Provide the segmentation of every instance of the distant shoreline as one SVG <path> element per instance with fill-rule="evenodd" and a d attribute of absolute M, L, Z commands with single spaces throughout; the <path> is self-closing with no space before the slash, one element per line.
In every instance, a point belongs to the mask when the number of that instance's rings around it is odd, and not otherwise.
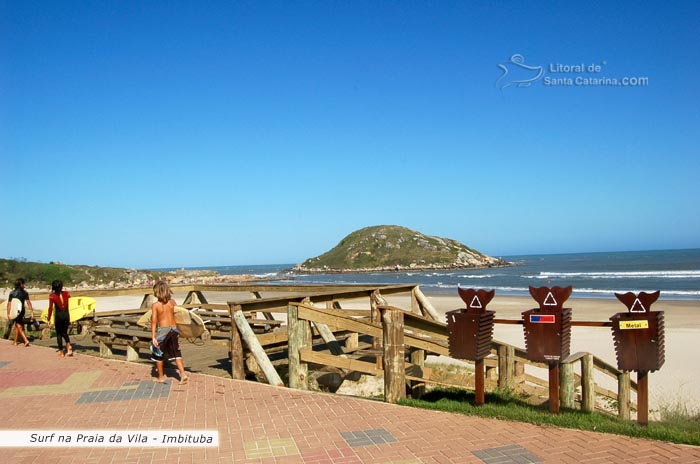
<path fill-rule="evenodd" d="M 397 265 L 393 267 L 366 268 L 354 269 L 320 269 L 314 268 L 310 269 L 292 268 L 283 272 L 301 275 L 334 274 L 351 274 L 374 273 L 418 272 L 437 271 L 468 270 L 477 270 L 514 267 L 524 265 L 521 263 L 514 263 L 508 262 L 505 264 L 501 264 L 477 266 L 453 266 L 453 265 L 421 267 L 410 267 Z"/>

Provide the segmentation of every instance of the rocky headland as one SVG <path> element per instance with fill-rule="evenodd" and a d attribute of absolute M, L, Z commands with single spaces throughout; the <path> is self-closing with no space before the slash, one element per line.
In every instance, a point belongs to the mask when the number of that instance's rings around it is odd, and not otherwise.
<path fill-rule="evenodd" d="M 513 265 L 502 259 L 489 256 L 452 239 L 427 235 L 401 226 L 391 225 L 382 225 L 360 229 L 343 238 L 337 246 L 321 255 L 307 260 L 295 266 L 292 271 L 299 274 L 369 272 L 393 272 L 407 270 L 436 270 L 469 269 L 508 266 Z"/>

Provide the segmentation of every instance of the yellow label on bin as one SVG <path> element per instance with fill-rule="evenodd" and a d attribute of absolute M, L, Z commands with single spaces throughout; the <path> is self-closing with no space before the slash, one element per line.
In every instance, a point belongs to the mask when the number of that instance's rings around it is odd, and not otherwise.
<path fill-rule="evenodd" d="M 637 320 L 633 321 L 620 321 L 620 329 L 648 329 L 649 325 L 647 320 Z"/>

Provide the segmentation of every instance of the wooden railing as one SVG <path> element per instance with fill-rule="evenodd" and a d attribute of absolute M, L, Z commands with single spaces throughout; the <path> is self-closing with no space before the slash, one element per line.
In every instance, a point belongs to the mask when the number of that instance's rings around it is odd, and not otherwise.
<path fill-rule="evenodd" d="M 308 364 L 318 364 L 375 375 L 383 375 L 385 400 L 394 403 L 405 396 L 405 382 L 430 383 L 472 388 L 475 380 L 470 375 L 449 373 L 423 365 L 424 353 L 449 356 L 447 325 L 391 306 L 378 306 L 379 319 L 372 320 L 370 313 L 358 319 L 358 314 L 344 315 L 342 311 L 317 308 L 308 303 L 290 302 L 288 306 L 289 366 L 289 387 L 303 389 L 308 388 Z M 589 353 L 576 353 L 561 361 L 559 398 L 563 407 L 574 408 L 576 387 L 581 386 L 580 409 L 591 412 L 596 408 L 595 399 L 597 395 L 616 402 L 619 416 L 626 419 L 630 418 L 630 391 L 636 391 L 636 384 L 630 381 L 629 373 L 622 372 Z M 494 340 L 491 351 L 494 357 L 487 360 L 487 388 L 543 393 L 547 392 L 547 382 L 525 372 L 524 365 L 530 365 L 546 369 L 547 365 L 529 361 L 524 350 Z M 312 327 L 319 324 L 332 326 L 336 329 L 360 333 L 379 341 L 380 350 L 354 352 L 350 350 L 337 355 L 314 351 L 308 342 Z M 594 370 L 614 378 L 618 385 L 617 393 L 595 385 Z M 353 354 L 375 355 L 376 363 L 354 358 Z M 580 375 L 574 372 L 576 363 L 580 364 Z"/>
<path fill-rule="evenodd" d="M 232 378 L 243 379 L 247 370 L 258 370 L 270 384 L 280 385 L 284 384 L 270 361 L 270 355 L 283 355 L 288 352 L 290 372 L 289 385 L 303 388 L 308 377 L 303 366 L 310 363 L 333 366 L 346 370 L 385 376 L 385 392 L 388 402 L 401 397 L 400 383 L 408 382 L 411 396 L 420 397 L 426 383 L 473 388 L 473 376 L 425 366 L 426 354 L 449 356 L 447 327 L 417 285 L 349 285 L 336 286 L 314 285 L 195 285 L 174 287 L 188 292 L 182 305 L 195 308 L 208 320 L 213 334 L 224 337 L 230 348 Z M 601 397 L 616 402 L 620 417 L 629 418 L 632 392 L 636 393 L 637 385 L 630 380 L 630 376 L 589 353 L 575 353 L 560 362 L 560 401 L 562 406 L 570 408 L 579 403 L 582 410 L 591 411 L 596 408 L 595 397 Z M 527 373 L 524 366 L 529 365 L 547 369 L 546 365 L 528 361 L 525 350 L 493 340 L 490 358 L 486 359 L 486 388 L 509 388 L 537 394 L 546 391 L 547 381 Z M 100 319 L 141 313 L 150 308 L 153 298 L 148 289 L 88 292 L 94 296 L 111 296 L 127 294 L 144 295 L 139 309 L 95 313 L 95 323 Z M 253 298 L 222 304 L 210 304 L 204 292 L 249 292 Z M 384 296 L 410 295 L 410 309 L 401 309 L 387 305 Z M 595 384 L 594 372 L 608 376 L 617 383 L 617 393 Z M 370 309 L 343 309 L 348 300 L 368 299 Z M 262 291 L 288 292 L 287 296 L 263 298 Z M 610 326 L 608 322 L 589 322 L 574 321 L 571 325 Z M 273 317 L 277 312 L 286 314 L 288 327 L 285 332 L 281 319 Z M 522 324 L 516 320 L 495 319 L 496 324 Z M 361 346 L 358 341 L 361 334 L 372 342 L 370 346 Z M 318 345 L 324 345 L 331 353 L 312 350 Z M 580 399 L 575 398 L 575 390 L 581 387 Z"/>

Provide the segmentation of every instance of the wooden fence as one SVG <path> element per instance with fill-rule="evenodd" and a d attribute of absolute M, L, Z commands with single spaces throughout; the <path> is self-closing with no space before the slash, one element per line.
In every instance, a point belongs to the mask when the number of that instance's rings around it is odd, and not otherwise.
<path fill-rule="evenodd" d="M 416 384 L 430 383 L 460 387 L 473 387 L 474 379 L 472 375 L 446 373 L 442 370 L 426 367 L 423 362 L 425 354 L 449 356 L 448 339 L 446 324 L 390 306 L 378 305 L 379 318 L 343 314 L 343 311 L 322 309 L 306 303 L 289 302 L 288 311 L 289 355 L 289 387 L 303 389 L 308 388 L 308 370 L 310 364 L 324 365 L 374 375 L 383 375 L 385 400 L 393 403 L 406 396 L 406 383 L 409 382 L 412 396 L 419 396 L 422 390 L 415 388 Z M 563 407 L 575 408 L 575 388 L 581 387 L 580 408 L 585 411 L 593 411 L 596 406 L 595 400 L 597 395 L 616 404 L 620 418 L 629 419 L 631 406 L 630 391 L 636 391 L 636 384 L 631 382 L 629 373 L 622 372 L 589 353 L 576 353 L 561 361 L 559 398 Z M 487 372 L 486 389 L 500 388 L 541 395 L 547 392 L 547 382 L 525 372 L 524 365 L 531 365 L 546 369 L 547 365 L 529 361 L 524 350 L 494 340 L 491 351 L 494 357 L 486 360 Z M 309 342 L 312 327 L 320 324 L 366 335 L 379 342 L 380 352 L 347 350 L 339 355 L 315 351 Z M 618 391 L 614 392 L 596 385 L 594 378 L 594 370 L 602 373 L 617 381 Z M 378 362 L 369 362 L 360 358 L 375 355 Z M 575 365 L 580 364 L 580 374 L 575 373 Z"/>
<path fill-rule="evenodd" d="M 424 365 L 427 354 L 449 356 L 447 327 L 417 285 L 268 285 L 242 284 L 238 285 L 193 285 L 172 287 L 176 291 L 188 291 L 182 306 L 193 308 L 205 319 L 215 343 L 225 343 L 229 346 L 232 378 L 244 379 L 247 371 L 257 373 L 274 385 L 285 384 L 270 359 L 275 356 L 289 365 L 289 387 L 308 388 L 309 365 L 333 366 L 346 372 L 352 371 L 384 376 L 386 401 L 396 401 L 408 394 L 419 398 L 427 383 L 474 388 L 474 377 L 466 373 L 453 373 Z M 589 353 L 575 353 L 560 362 L 560 403 L 569 409 L 579 404 L 583 411 L 596 409 L 596 397 L 617 405 L 620 417 L 629 418 L 632 398 L 637 389 L 628 372 L 622 372 Z M 498 388 L 545 396 L 548 381 L 525 372 L 526 365 L 547 369 L 546 365 L 529 361 L 524 350 L 493 340 L 490 357 L 486 359 L 486 390 Z M 140 308 L 97 313 L 89 324 L 99 325 L 101 320 L 139 314 L 150 308 L 153 298 L 149 288 L 128 290 L 84 292 L 86 296 L 144 295 Z M 101 329 L 94 333 L 101 342 L 131 337 L 124 342 L 136 350 L 145 346 L 142 338 L 115 326 L 116 331 Z M 252 298 L 221 304 L 209 303 L 206 293 L 221 292 L 249 292 Z M 410 308 L 402 309 L 388 305 L 385 297 L 408 295 Z M 617 391 L 612 391 L 595 384 L 595 372 L 610 377 L 617 385 Z M 263 298 L 262 292 L 282 293 L 287 295 Z M 607 323 L 575 322 L 571 325 L 603 325 Z M 520 322 L 496 319 L 496 323 L 516 324 Z M 362 309 L 352 308 L 358 300 L 364 301 Z"/>

